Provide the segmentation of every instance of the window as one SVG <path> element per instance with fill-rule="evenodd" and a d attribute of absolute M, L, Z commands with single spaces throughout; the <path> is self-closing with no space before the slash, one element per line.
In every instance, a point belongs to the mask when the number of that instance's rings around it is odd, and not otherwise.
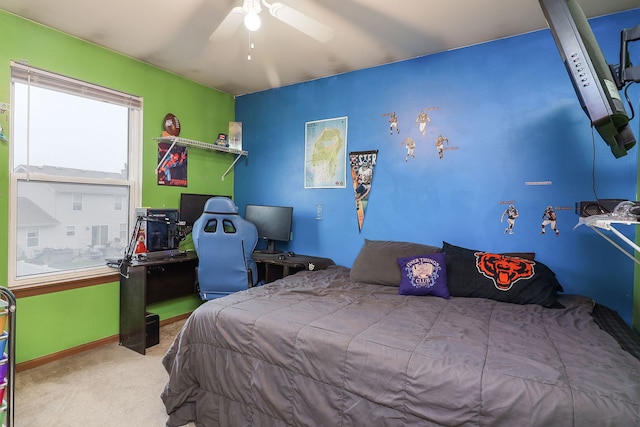
<path fill-rule="evenodd" d="M 96 276 L 113 272 L 105 265 L 105 258 L 123 256 L 133 209 L 140 201 L 139 175 L 142 105 L 141 98 L 13 62 L 11 66 L 11 187 L 9 273 L 10 285 L 46 283 Z"/>
<path fill-rule="evenodd" d="M 100 246 L 105 245 L 109 243 L 108 232 L 108 225 L 94 225 L 92 228 L 92 246 Z"/>
<path fill-rule="evenodd" d="M 128 224 L 126 223 L 121 223 L 119 228 L 120 230 L 118 239 L 121 241 L 126 241 L 128 234 L 129 236 L 128 228 Z"/>
<path fill-rule="evenodd" d="M 77 211 L 81 211 L 82 209 L 82 194 L 74 194 L 72 197 L 72 210 Z"/>
<path fill-rule="evenodd" d="M 30 248 L 33 247 L 37 247 L 39 244 L 39 229 L 37 228 L 28 228 L 26 231 L 26 246 Z"/>

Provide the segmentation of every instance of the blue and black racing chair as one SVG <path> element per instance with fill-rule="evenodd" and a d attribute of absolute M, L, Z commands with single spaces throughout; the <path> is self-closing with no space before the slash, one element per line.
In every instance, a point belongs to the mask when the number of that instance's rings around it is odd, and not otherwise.
<path fill-rule="evenodd" d="M 256 285 L 258 278 L 256 264 L 252 257 L 252 253 L 258 241 L 258 234 L 255 225 L 241 217 L 238 213 L 238 208 L 231 199 L 224 197 L 211 197 L 205 204 L 203 214 L 195 221 L 192 231 L 194 246 L 199 259 L 197 270 L 200 297 L 204 300 L 208 300 L 221 297 Z"/>

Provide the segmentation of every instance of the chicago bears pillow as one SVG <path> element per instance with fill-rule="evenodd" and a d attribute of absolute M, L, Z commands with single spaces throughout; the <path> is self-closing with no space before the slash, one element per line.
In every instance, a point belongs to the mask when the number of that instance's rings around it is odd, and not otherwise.
<path fill-rule="evenodd" d="M 478 297 L 519 304 L 536 304 L 551 308 L 565 308 L 558 301 L 558 292 L 564 292 L 555 275 L 548 267 L 539 261 L 505 255 L 473 250 L 456 246 L 443 241 L 443 250 L 446 254 L 447 282 L 450 295 L 456 297 Z"/>
<path fill-rule="evenodd" d="M 432 254 L 399 258 L 397 261 L 401 271 L 401 279 L 399 287 L 399 295 L 411 295 L 422 296 L 431 295 L 449 299 L 450 295 L 447 286 L 447 279 L 445 258 L 445 254 L 441 252 Z"/>

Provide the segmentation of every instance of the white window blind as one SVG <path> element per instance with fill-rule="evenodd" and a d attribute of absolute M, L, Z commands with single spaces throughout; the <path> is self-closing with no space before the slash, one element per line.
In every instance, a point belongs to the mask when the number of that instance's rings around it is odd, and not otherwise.
<path fill-rule="evenodd" d="M 48 71 L 18 63 L 12 61 L 10 65 L 11 67 L 11 77 L 13 81 L 75 95 L 136 109 L 142 109 L 142 99 L 137 96 L 128 94 L 90 83 L 74 79 Z"/>

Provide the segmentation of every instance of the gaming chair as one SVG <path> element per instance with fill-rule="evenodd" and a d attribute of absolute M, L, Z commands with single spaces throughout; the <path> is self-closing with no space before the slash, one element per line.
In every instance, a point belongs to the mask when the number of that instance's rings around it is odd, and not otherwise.
<path fill-rule="evenodd" d="M 258 278 L 256 264 L 252 257 L 252 253 L 258 241 L 258 234 L 255 225 L 241 217 L 238 213 L 238 208 L 231 199 L 224 197 L 211 197 L 205 204 L 203 214 L 195 221 L 192 231 L 194 246 L 199 259 L 197 270 L 200 297 L 204 300 L 208 300 L 221 297 L 256 285 Z"/>

